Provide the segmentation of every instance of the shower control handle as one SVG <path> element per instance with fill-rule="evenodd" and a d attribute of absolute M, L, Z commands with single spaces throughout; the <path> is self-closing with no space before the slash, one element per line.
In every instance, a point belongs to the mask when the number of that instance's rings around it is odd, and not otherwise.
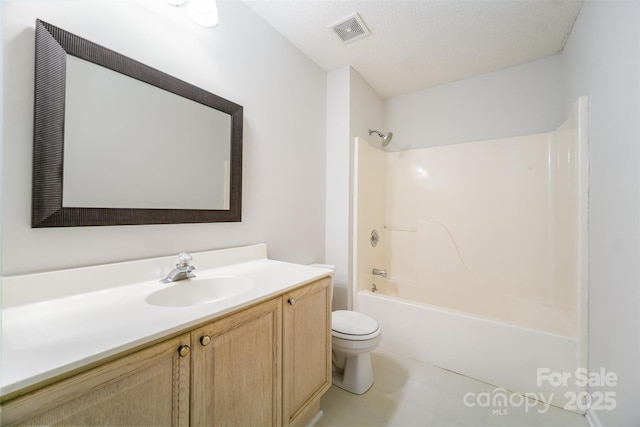
<path fill-rule="evenodd" d="M 376 229 L 373 229 L 370 235 L 370 243 L 372 247 L 376 247 L 380 239 L 379 235 Z"/>

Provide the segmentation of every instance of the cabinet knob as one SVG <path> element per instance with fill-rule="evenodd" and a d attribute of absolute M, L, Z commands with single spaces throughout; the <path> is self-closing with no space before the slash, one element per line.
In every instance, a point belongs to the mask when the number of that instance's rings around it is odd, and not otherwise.
<path fill-rule="evenodd" d="M 206 346 L 210 343 L 211 339 L 210 336 L 206 335 L 205 335 L 200 338 L 200 342 L 202 346 Z"/>
<path fill-rule="evenodd" d="M 287 302 L 290 304 L 288 305 L 294 305 L 295 303 L 295 299 L 293 298 L 289 298 Z"/>
<path fill-rule="evenodd" d="M 187 356 L 190 352 L 190 347 L 187 345 L 183 345 L 179 347 L 178 352 L 181 357 L 183 357 Z"/>

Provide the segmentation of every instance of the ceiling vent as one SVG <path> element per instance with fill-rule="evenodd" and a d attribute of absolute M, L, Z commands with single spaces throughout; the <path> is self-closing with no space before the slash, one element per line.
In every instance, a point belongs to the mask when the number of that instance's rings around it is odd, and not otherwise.
<path fill-rule="evenodd" d="M 345 44 L 353 42 L 369 35 L 370 33 L 364 22 L 357 12 L 336 23 L 329 26 L 342 41 Z"/>

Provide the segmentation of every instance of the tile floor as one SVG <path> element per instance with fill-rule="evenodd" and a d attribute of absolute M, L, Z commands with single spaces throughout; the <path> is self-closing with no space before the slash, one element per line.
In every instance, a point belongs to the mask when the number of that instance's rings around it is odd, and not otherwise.
<path fill-rule="evenodd" d="M 477 427 L 491 426 L 526 427 L 589 427 L 586 419 L 579 415 L 551 406 L 543 414 L 544 405 L 530 401 L 536 407 L 531 407 L 527 410 L 525 405 L 502 407 L 503 413 L 494 413 L 494 408 L 477 406 L 471 407 L 465 405 L 463 398 L 469 392 L 492 392 L 496 387 L 393 353 L 377 351 L 371 355 L 375 376 L 375 383 L 368 392 L 360 396 L 349 393 L 334 386 L 326 393 L 321 402 L 322 416 L 314 427 L 364 426 L 425 427 L 429 426 L 438 427 L 470 426 Z"/>

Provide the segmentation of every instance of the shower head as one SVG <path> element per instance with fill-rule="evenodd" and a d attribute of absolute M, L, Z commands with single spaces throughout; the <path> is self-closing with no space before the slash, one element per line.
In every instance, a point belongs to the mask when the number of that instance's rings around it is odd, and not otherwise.
<path fill-rule="evenodd" d="M 386 147 L 390 142 L 393 137 L 393 133 L 389 132 L 385 135 L 380 132 L 376 130 L 369 129 L 369 135 L 375 133 L 380 137 L 382 138 L 382 147 Z"/>

